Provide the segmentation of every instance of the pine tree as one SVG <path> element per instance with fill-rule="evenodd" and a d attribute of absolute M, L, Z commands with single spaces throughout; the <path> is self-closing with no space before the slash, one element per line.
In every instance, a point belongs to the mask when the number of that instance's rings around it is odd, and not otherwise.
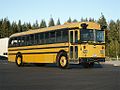
<path fill-rule="evenodd" d="M 90 22 L 95 22 L 94 18 L 91 18 L 90 16 L 89 21 Z"/>
<path fill-rule="evenodd" d="M 16 22 L 13 21 L 11 26 L 12 32 L 12 34 L 20 32 L 18 31 L 18 27 L 16 23 Z"/>
<path fill-rule="evenodd" d="M 85 22 L 88 22 L 88 19 L 86 17 Z"/>
<path fill-rule="evenodd" d="M 2 24 L 1 28 L 3 36 L 2 34 L 2 37 L 9 37 L 10 33 L 9 35 L 10 31 L 10 25 L 11 27 L 10 21 L 6 18 L 4 18 Z"/>
<path fill-rule="evenodd" d="M 34 29 L 38 29 L 39 27 L 38 21 L 36 20 L 37 21 L 33 24 L 32 28 Z"/>
<path fill-rule="evenodd" d="M 118 18 L 117 22 L 117 26 L 118 34 L 117 33 L 118 37 L 118 41 L 117 39 L 118 43 L 118 55 L 120 58 L 120 20 Z"/>
<path fill-rule="evenodd" d="M 49 27 L 54 26 L 55 26 L 53 18 L 50 18 L 49 24 L 48 25 Z"/>
<path fill-rule="evenodd" d="M 4 37 L 3 36 L 3 31 L 2 27 L 3 19 L 1 19 L 0 22 L 0 38 Z"/>
<path fill-rule="evenodd" d="M 116 31 L 117 37 L 116 37 L 118 42 L 120 43 L 120 22 L 119 18 L 116 22 Z"/>
<path fill-rule="evenodd" d="M 106 19 L 102 13 L 101 12 L 101 16 L 98 21 L 98 23 L 102 26 L 100 27 L 107 26 L 107 22 Z"/>
<path fill-rule="evenodd" d="M 110 40 L 108 35 L 107 34 L 106 32 L 105 35 L 106 33 L 105 38 L 106 44 L 106 48 L 105 52 L 106 50 L 106 54 L 108 57 L 111 53 L 110 54 L 111 50 L 110 47 L 111 49 L 110 44 Z M 107 23 L 106 19 L 102 13 L 101 12 L 101 16 L 97 22 L 100 24 L 101 28 L 102 30 L 103 28 L 103 27 L 107 27 L 108 26 Z M 106 28 L 106 29 L 107 29 L 108 28 Z"/>
<path fill-rule="evenodd" d="M 29 23 L 31 22 L 27 23 L 27 27 L 28 29 L 32 29 L 31 23 Z"/>
<path fill-rule="evenodd" d="M 75 18 L 73 21 L 74 22 L 78 22 Z"/>
<path fill-rule="evenodd" d="M 23 33 L 25 31 L 27 31 L 29 30 L 29 28 L 25 22 L 24 23 L 22 26 Z"/>
<path fill-rule="evenodd" d="M 109 53 L 111 57 L 115 57 L 119 55 L 120 57 L 120 49 L 119 36 L 120 25 L 120 21 L 118 19 L 116 22 L 112 20 L 111 20 L 109 24 L 109 37 L 108 37 L 110 41 L 109 48 Z"/>
<path fill-rule="evenodd" d="M 22 32 L 23 30 L 22 29 L 21 20 L 19 20 L 18 25 L 18 32 Z"/>
<path fill-rule="evenodd" d="M 80 22 L 84 22 L 83 16 L 80 21 Z"/>
<path fill-rule="evenodd" d="M 67 21 L 69 23 L 73 22 L 72 21 L 70 17 L 69 18 Z"/>
<path fill-rule="evenodd" d="M 42 20 L 40 24 L 40 28 L 43 28 L 47 27 L 45 20 Z"/>
<path fill-rule="evenodd" d="M 88 22 L 88 19 L 86 17 L 84 20 L 83 16 L 80 21 L 83 22 Z"/>
<path fill-rule="evenodd" d="M 57 21 L 57 24 L 55 25 L 61 25 L 60 20 L 59 18 Z"/>

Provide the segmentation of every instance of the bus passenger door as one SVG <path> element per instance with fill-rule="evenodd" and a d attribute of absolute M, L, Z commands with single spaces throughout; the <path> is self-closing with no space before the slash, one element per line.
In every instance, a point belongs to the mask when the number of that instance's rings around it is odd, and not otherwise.
<path fill-rule="evenodd" d="M 79 30 L 70 30 L 69 33 L 69 59 L 71 64 L 78 64 L 79 63 L 78 50 L 78 42 L 79 34 Z"/>

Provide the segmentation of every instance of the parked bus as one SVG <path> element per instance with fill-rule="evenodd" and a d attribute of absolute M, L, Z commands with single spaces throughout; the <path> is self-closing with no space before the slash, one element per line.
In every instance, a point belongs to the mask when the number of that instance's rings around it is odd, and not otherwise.
<path fill-rule="evenodd" d="M 80 22 L 78 23 L 66 23 L 63 25 L 54 26 L 46 28 L 39 29 L 26 31 L 26 32 L 17 33 L 10 36 L 9 42 L 8 55 L 8 60 L 11 62 L 17 62 L 15 63 L 19 66 L 23 66 L 26 63 L 37 63 L 43 65 L 47 63 L 55 63 L 61 68 L 68 68 L 69 66 L 69 64 L 81 64 L 85 67 L 93 67 L 95 61 L 96 62 L 104 62 L 105 60 L 105 30 L 102 28 L 101 28 L 99 24 L 92 22 Z"/>
<path fill-rule="evenodd" d="M 7 38 L 0 38 L 0 58 L 7 58 L 8 57 L 7 52 L 8 54 L 8 42 L 9 38 L 5 37 Z"/>

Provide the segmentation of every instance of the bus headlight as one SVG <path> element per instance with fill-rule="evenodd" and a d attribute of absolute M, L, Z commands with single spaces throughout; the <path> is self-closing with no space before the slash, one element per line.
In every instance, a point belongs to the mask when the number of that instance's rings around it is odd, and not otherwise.
<path fill-rule="evenodd" d="M 100 54 L 104 54 L 105 51 L 104 50 L 100 50 Z"/>

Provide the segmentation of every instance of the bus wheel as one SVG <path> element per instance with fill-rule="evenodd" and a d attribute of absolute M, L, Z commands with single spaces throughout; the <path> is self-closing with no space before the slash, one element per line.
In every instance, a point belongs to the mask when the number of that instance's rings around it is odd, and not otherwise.
<path fill-rule="evenodd" d="M 16 58 L 16 65 L 20 67 L 21 66 L 23 66 L 22 56 L 17 55 Z"/>
<path fill-rule="evenodd" d="M 64 52 L 60 52 L 62 53 L 59 53 L 57 62 L 57 66 L 59 66 L 59 67 L 64 69 L 69 67 L 69 64 L 67 54 Z"/>

